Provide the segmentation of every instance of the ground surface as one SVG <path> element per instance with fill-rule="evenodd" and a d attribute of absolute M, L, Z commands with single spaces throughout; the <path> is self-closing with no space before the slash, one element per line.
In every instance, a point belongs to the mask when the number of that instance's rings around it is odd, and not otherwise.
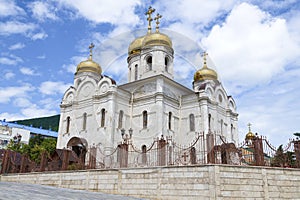
<path fill-rule="evenodd" d="M 5 182 L 0 182 L 0 200 L 46 200 L 50 199 L 65 200 L 87 200 L 91 199 L 96 200 L 137 200 L 138 198 L 124 196 L 105 194 L 96 192 L 92 192 L 77 190 L 66 189 L 40 185 L 26 184 L 21 183 Z"/>

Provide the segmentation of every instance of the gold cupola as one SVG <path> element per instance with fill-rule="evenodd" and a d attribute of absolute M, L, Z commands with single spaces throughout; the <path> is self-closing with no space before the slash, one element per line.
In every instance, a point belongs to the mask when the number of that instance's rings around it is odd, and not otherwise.
<path fill-rule="evenodd" d="M 142 37 L 137 38 L 132 42 L 131 43 L 128 49 L 128 53 L 129 55 L 136 54 L 141 52 L 142 44 L 143 46 L 143 41 L 145 37 L 146 36 L 142 36 Z"/>
<path fill-rule="evenodd" d="M 170 38 L 165 34 L 159 32 L 159 23 L 160 25 L 159 19 L 163 16 L 157 13 L 156 17 L 153 19 L 156 20 L 156 31 L 153 33 L 151 33 L 151 27 L 149 28 L 148 26 L 148 33 L 145 37 L 143 41 L 143 46 L 166 46 L 172 48 L 172 42 Z M 148 21 L 150 17 L 149 15 L 148 19 Z M 150 19 L 149 23 L 149 25 L 151 21 Z"/>
<path fill-rule="evenodd" d="M 206 56 L 209 55 L 205 52 L 204 51 L 203 58 L 204 62 L 203 67 L 195 72 L 194 77 L 194 82 L 202 81 L 207 80 L 218 80 L 218 76 L 216 72 L 215 70 L 214 72 L 214 70 L 207 67 Z"/>
<path fill-rule="evenodd" d="M 159 19 L 163 16 L 159 14 L 153 19 L 156 20 L 156 30 L 153 34 L 151 31 L 151 23 L 153 20 L 151 16 L 154 11 L 155 13 L 155 9 L 154 9 L 150 6 L 148 10 L 145 14 L 148 15 L 147 22 L 148 20 L 148 30 L 147 34 L 141 37 L 136 38 L 135 40 L 130 43 L 128 50 L 128 55 L 130 56 L 135 54 L 139 54 L 144 47 L 157 46 L 166 46 L 172 48 L 172 42 L 170 38 L 165 34 L 159 32 L 159 23 L 160 25 Z"/>
<path fill-rule="evenodd" d="M 92 58 L 92 49 L 94 48 L 94 44 L 92 42 L 91 45 L 89 47 L 90 51 L 90 55 L 88 59 L 79 63 L 77 66 L 76 73 L 74 74 L 78 74 L 82 72 L 93 72 L 97 74 L 101 75 L 102 71 L 102 70 L 99 64 L 93 61 Z"/>
<path fill-rule="evenodd" d="M 246 134 L 245 139 L 246 141 L 253 140 L 255 137 L 255 133 L 254 135 L 251 131 L 251 124 L 250 123 L 248 124 L 249 130 L 250 131 Z"/>

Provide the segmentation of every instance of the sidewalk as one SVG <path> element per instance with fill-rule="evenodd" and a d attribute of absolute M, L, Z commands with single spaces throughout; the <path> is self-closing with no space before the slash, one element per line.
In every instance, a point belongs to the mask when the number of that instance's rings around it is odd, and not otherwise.
<path fill-rule="evenodd" d="M 76 190 L 46 186 L 42 185 L 27 184 L 10 182 L 0 182 L 0 199 L 3 200 L 45 200 L 49 199 L 62 200 L 87 200 L 91 199 L 104 200 L 137 200 L 141 198 L 136 198 L 124 196 L 107 194 L 96 192 L 92 192 L 80 190 Z"/>

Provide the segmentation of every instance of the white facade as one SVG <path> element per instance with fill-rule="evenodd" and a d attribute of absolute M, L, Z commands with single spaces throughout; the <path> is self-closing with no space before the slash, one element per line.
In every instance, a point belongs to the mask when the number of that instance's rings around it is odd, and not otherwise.
<path fill-rule="evenodd" d="M 157 31 L 138 38 L 130 44 L 128 60 L 128 83 L 118 86 L 113 79 L 102 75 L 100 66 L 92 61 L 92 56 L 86 61 L 80 63 L 75 74 L 74 83 L 64 94 L 61 105 L 61 112 L 57 149 L 70 148 L 77 145 L 83 145 L 86 149 L 97 146 L 101 152 L 108 154 L 116 148 L 122 140 L 121 130 L 125 128 L 125 133 L 129 135 L 129 128 L 132 132 L 132 144 L 139 149 L 145 144 L 147 148 L 153 143 L 153 139 L 162 136 L 172 136 L 175 142 L 182 145 L 189 145 L 195 138 L 197 133 L 202 132 L 206 134 L 210 132 L 223 136 L 224 140 L 238 144 L 238 134 L 236 105 L 232 97 L 228 96 L 222 85 L 216 77 L 212 78 L 205 74 L 207 70 L 214 71 L 206 68 L 198 71 L 202 78 L 195 78 L 192 89 L 187 88 L 174 80 L 173 57 L 174 53 L 171 40 L 165 35 Z"/>

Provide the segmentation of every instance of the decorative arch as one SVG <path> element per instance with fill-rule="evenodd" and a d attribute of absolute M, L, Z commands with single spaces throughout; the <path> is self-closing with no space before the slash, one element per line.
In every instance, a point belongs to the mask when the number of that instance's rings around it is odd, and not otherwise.
<path fill-rule="evenodd" d="M 82 163 L 84 163 L 85 159 L 86 151 L 87 153 L 88 144 L 86 140 L 87 139 L 77 137 L 73 137 L 68 141 L 67 145 L 67 149 L 68 148 L 75 152 L 78 157 L 80 158 Z"/>

